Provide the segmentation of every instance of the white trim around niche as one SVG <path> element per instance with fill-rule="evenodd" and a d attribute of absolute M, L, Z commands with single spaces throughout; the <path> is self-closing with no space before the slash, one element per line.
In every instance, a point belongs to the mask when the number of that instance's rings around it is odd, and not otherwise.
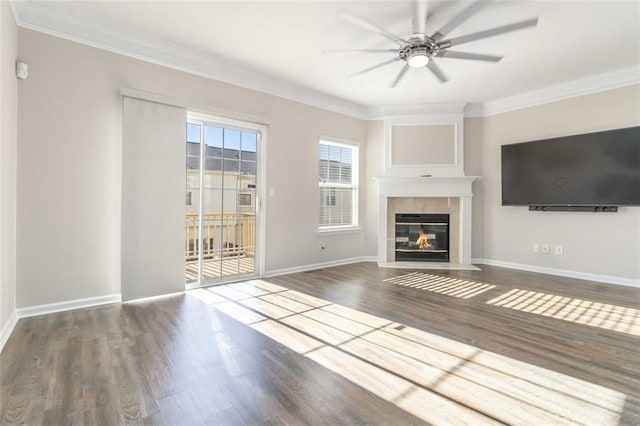
<path fill-rule="evenodd" d="M 464 140 L 463 127 L 464 117 L 462 113 L 455 114 L 438 114 L 418 116 L 406 116 L 387 118 L 384 122 L 384 139 L 385 143 L 384 160 L 384 175 L 396 177 L 417 177 L 425 175 L 429 175 L 435 177 L 455 177 L 464 176 Z M 454 126 L 455 137 L 454 156 L 454 164 L 448 164 L 400 165 L 394 165 L 392 156 L 393 148 L 393 127 L 407 125 L 442 125 L 444 124 L 450 124 Z"/>

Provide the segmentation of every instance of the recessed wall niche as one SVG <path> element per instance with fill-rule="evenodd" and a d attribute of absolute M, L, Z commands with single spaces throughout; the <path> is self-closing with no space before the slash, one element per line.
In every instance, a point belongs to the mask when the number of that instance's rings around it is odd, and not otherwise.
<path fill-rule="evenodd" d="M 398 166 L 411 165 L 425 165 L 429 164 L 440 165 L 456 165 L 455 153 L 456 149 L 455 144 L 455 124 L 433 125 L 398 125 L 392 126 L 392 165 Z"/>
<path fill-rule="evenodd" d="M 463 124 L 462 114 L 415 117 L 398 117 L 385 120 L 385 176 L 408 177 L 418 177 L 424 175 L 439 177 L 464 176 L 462 132 Z"/>

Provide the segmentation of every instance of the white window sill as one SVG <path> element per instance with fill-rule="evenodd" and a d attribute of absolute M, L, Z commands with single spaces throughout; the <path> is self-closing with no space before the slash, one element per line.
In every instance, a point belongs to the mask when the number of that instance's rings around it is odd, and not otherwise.
<path fill-rule="evenodd" d="M 356 226 L 355 227 L 352 226 L 348 227 L 343 227 L 325 228 L 319 229 L 317 233 L 320 235 L 331 235 L 348 234 L 359 233 L 363 228 Z"/>

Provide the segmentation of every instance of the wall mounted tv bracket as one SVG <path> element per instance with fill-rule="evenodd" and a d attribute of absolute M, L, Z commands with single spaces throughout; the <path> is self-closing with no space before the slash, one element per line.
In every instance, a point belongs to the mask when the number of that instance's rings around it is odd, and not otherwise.
<path fill-rule="evenodd" d="M 561 211 L 584 212 L 618 212 L 618 206 L 591 206 L 569 205 L 529 205 L 529 211 Z"/>

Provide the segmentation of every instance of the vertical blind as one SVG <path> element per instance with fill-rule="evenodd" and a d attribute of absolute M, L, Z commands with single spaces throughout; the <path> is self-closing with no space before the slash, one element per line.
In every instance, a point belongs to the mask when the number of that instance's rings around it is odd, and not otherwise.
<path fill-rule="evenodd" d="M 126 300 L 169 293 L 184 290 L 184 241 L 185 135 L 186 109 L 124 96 L 123 101 L 122 226 L 121 249 L 122 281 L 122 298 Z"/>

